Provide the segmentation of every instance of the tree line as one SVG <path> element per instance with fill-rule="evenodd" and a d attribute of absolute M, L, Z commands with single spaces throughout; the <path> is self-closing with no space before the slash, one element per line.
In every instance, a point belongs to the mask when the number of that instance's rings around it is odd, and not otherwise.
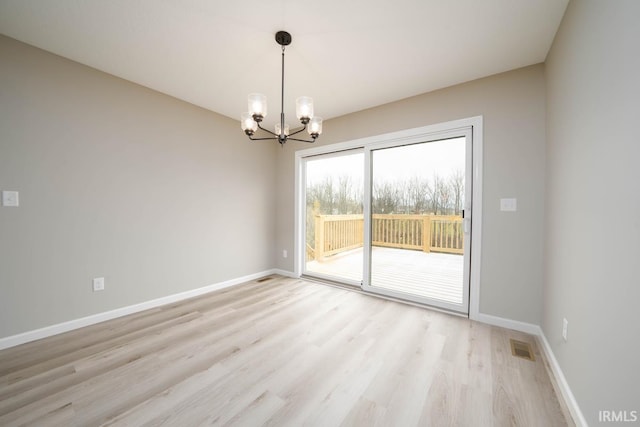
<path fill-rule="evenodd" d="M 464 205 L 464 173 L 458 170 L 446 177 L 435 174 L 430 178 L 416 176 L 403 180 L 374 182 L 372 190 L 372 209 L 374 214 L 422 214 L 445 215 L 460 215 Z M 336 215 L 341 214 L 362 214 L 363 186 L 361 182 L 356 182 L 350 175 L 343 175 L 335 178 L 326 177 L 322 180 L 307 186 L 307 211 L 316 214 Z"/>

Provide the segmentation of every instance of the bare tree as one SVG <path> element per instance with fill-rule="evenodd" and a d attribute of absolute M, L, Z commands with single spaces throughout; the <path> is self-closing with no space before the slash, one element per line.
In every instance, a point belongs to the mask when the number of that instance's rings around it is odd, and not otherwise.
<path fill-rule="evenodd" d="M 428 204 L 431 211 L 434 215 L 438 215 L 442 208 L 441 193 L 441 188 L 444 184 L 442 178 L 438 174 L 434 174 L 431 181 L 431 185 L 429 185 L 427 194 L 428 198 Z"/>
<path fill-rule="evenodd" d="M 464 200 L 464 175 L 462 171 L 457 170 L 445 180 L 439 174 L 434 174 L 430 180 L 416 176 L 403 180 L 378 182 L 374 183 L 372 194 L 372 207 L 373 213 L 380 214 L 384 213 L 389 214 L 395 213 L 418 214 L 431 213 L 435 215 L 452 214 L 459 215 L 462 209 Z M 308 211 L 313 211 L 313 215 L 320 214 L 330 215 L 343 214 L 357 214 L 362 213 L 363 190 L 361 182 L 355 182 L 351 175 L 344 175 L 337 177 L 328 177 L 307 187 L 307 201 Z"/>
<path fill-rule="evenodd" d="M 399 181 L 394 182 L 397 198 L 396 209 L 397 213 L 402 213 L 409 214 L 411 211 L 413 206 L 413 202 L 411 194 L 410 181 Z"/>
<path fill-rule="evenodd" d="M 419 214 L 424 213 L 427 208 L 428 200 L 428 195 L 430 188 L 428 181 L 417 176 L 412 176 L 408 182 L 408 188 L 410 204 L 412 207 L 412 213 Z"/>
<path fill-rule="evenodd" d="M 334 187 L 333 180 L 329 177 L 325 177 L 323 180 L 307 187 L 306 191 L 307 197 L 307 204 L 308 208 L 315 207 L 314 209 L 316 214 L 333 214 L 335 202 Z"/>
<path fill-rule="evenodd" d="M 449 186 L 452 192 L 454 213 L 456 215 L 460 215 L 463 208 L 464 200 L 465 188 L 465 184 L 464 180 L 465 176 L 463 172 L 458 169 L 449 177 Z"/>
<path fill-rule="evenodd" d="M 335 199 L 337 214 L 353 214 L 362 213 L 362 195 L 363 191 L 361 182 L 354 182 L 353 178 L 349 175 L 344 175 L 337 178 L 337 191 Z"/>
<path fill-rule="evenodd" d="M 451 213 L 452 209 L 452 192 L 450 186 L 442 179 L 440 179 L 439 184 L 439 201 L 441 210 L 441 214 L 445 215 Z"/>
<path fill-rule="evenodd" d="M 337 189 L 335 197 L 336 204 L 337 214 L 345 214 L 349 213 L 350 209 L 350 198 L 352 194 L 352 185 L 350 177 L 348 175 L 344 175 L 337 178 Z"/>
<path fill-rule="evenodd" d="M 380 214 L 391 214 L 396 212 L 399 200 L 399 194 L 397 186 L 389 182 L 383 182 L 374 184 L 372 197 L 373 213 Z"/>
<path fill-rule="evenodd" d="M 308 186 L 306 190 L 307 205 L 309 210 L 314 206 L 314 210 L 316 214 L 349 214 L 362 212 L 362 184 L 354 181 L 352 177 L 348 175 L 344 175 L 336 178 L 327 176 L 323 180 Z"/>

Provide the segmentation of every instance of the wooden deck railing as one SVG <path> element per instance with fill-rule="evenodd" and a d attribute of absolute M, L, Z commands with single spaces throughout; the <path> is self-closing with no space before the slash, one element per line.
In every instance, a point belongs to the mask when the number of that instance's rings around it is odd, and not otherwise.
<path fill-rule="evenodd" d="M 374 214 L 372 220 L 372 246 L 388 247 L 459 254 L 463 253 L 463 237 L 462 218 L 458 216 L 382 214 Z M 315 244 L 313 248 L 307 247 L 307 258 L 319 260 L 334 254 L 363 246 L 363 215 L 315 215 Z"/>
<path fill-rule="evenodd" d="M 341 252 L 363 246 L 364 237 L 363 232 L 363 228 L 364 219 L 362 215 L 317 215 L 315 218 L 315 244 L 314 249 L 315 255 L 315 259 L 320 259 Z"/>

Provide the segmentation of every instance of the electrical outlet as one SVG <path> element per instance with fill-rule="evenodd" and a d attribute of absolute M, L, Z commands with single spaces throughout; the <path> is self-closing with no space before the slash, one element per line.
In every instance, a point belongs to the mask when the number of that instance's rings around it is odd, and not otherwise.
<path fill-rule="evenodd" d="M 563 318 L 562 337 L 565 340 L 563 341 L 567 341 L 568 327 L 568 320 L 565 318 Z"/>
<path fill-rule="evenodd" d="M 288 257 L 288 253 L 286 249 L 284 250 L 283 250 L 282 254 L 283 258 L 287 258 Z"/>
<path fill-rule="evenodd" d="M 93 281 L 93 291 L 100 291 L 104 290 L 105 284 L 105 279 L 101 277 L 102 278 L 94 278 Z"/>

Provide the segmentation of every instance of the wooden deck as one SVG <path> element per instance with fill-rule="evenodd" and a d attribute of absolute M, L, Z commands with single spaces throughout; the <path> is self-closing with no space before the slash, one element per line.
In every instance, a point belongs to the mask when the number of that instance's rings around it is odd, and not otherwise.
<path fill-rule="evenodd" d="M 372 286 L 455 304 L 461 304 L 463 297 L 463 255 L 437 253 L 426 253 L 421 251 L 378 247 L 374 247 L 372 254 Z M 363 249 L 359 248 L 328 257 L 323 261 L 307 261 L 307 271 L 347 279 L 359 282 L 362 280 Z"/>

